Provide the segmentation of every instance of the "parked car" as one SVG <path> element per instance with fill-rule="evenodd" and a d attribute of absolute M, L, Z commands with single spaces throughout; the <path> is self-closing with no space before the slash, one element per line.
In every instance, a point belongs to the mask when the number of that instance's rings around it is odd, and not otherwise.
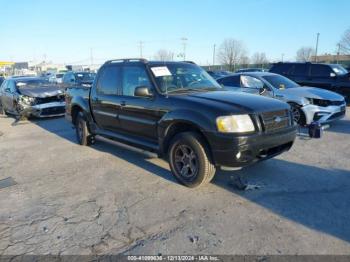
<path fill-rule="evenodd" d="M 207 73 L 215 79 L 216 79 L 232 74 L 231 72 L 227 71 L 209 71 L 211 70 L 207 71 Z"/>
<path fill-rule="evenodd" d="M 244 69 L 240 69 L 235 71 L 235 73 L 239 73 L 250 72 L 264 72 L 267 70 L 260 68 L 246 68 Z"/>
<path fill-rule="evenodd" d="M 13 77 L 5 80 L 0 88 L 0 107 L 2 108 L 2 112 L 9 114 L 19 115 L 29 117 L 29 116 L 44 117 L 63 116 L 65 112 L 65 102 L 64 93 L 55 85 L 50 84 L 47 80 L 36 77 Z"/>
<path fill-rule="evenodd" d="M 292 109 L 294 121 L 301 125 L 307 125 L 314 121 L 317 121 L 322 124 L 330 122 L 341 118 L 345 116 L 346 104 L 344 97 L 336 93 L 326 90 L 310 87 L 302 87 L 295 82 L 287 78 L 277 74 L 266 72 L 252 72 L 250 73 L 233 74 L 234 75 L 218 79 L 217 82 L 230 89 L 262 95 L 279 99 L 290 104 Z"/>
<path fill-rule="evenodd" d="M 224 91 L 222 87 L 199 66 L 182 62 L 149 62 L 145 60 L 126 59 L 108 61 L 101 67 L 91 88 L 68 88 L 66 92 L 66 117 L 75 127 L 78 142 L 82 145 L 88 145 L 94 142 L 94 136 L 99 135 L 148 150 L 156 153 L 161 157 L 168 157 L 171 170 L 175 177 L 183 184 L 190 187 L 196 187 L 209 182 L 213 177 L 218 166 L 228 169 L 246 166 L 278 155 L 292 147 L 296 135 L 296 131 L 289 105 L 277 100 L 243 93 Z"/>
<path fill-rule="evenodd" d="M 87 72 L 77 72 L 69 71 L 63 75 L 62 82 L 61 86 L 65 89 L 70 87 L 77 86 L 84 86 L 88 87 L 91 86 L 94 80 L 96 75 L 95 73 Z"/>
<path fill-rule="evenodd" d="M 62 84 L 62 81 L 64 73 L 56 73 L 56 74 L 50 77 L 49 81 L 53 83 L 60 84 Z"/>
<path fill-rule="evenodd" d="M 4 77 L 0 76 L 0 87 L 1 85 L 5 79 Z"/>
<path fill-rule="evenodd" d="M 345 97 L 347 103 L 350 103 L 350 74 L 343 66 L 336 64 L 326 64 L 304 63 L 277 63 L 272 66 L 269 72 L 280 74 L 287 77 L 292 80 L 303 86 L 309 86 L 321 88 L 329 90 L 340 94 Z"/>

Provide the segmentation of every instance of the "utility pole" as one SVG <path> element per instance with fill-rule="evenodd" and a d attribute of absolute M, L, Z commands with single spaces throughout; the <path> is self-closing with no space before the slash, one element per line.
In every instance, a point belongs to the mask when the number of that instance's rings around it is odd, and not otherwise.
<path fill-rule="evenodd" d="M 316 44 L 315 59 L 315 63 L 317 63 L 317 57 L 318 49 L 319 37 L 320 33 L 317 33 Z"/>
<path fill-rule="evenodd" d="M 140 54 L 140 58 L 143 58 L 143 46 L 144 42 L 142 41 L 140 41 L 139 44 Z"/>
<path fill-rule="evenodd" d="M 189 40 L 185 37 L 182 37 L 181 40 L 182 40 L 183 48 L 183 59 L 185 62 L 186 58 L 186 48 L 187 42 L 185 41 Z"/>
<path fill-rule="evenodd" d="M 214 44 L 213 49 L 213 66 L 215 66 L 215 57 L 216 53 L 215 55 L 216 51 L 216 44 Z"/>
<path fill-rule="evenodd" d="M 340 47 L 341 47 L 340 43 L 338 43 L 338 47 L 337 56 L 337 64 L 339 64 L 339 59 L 340 51 Z"/>
<path fill-rule="evenodd" d="M 93 50 L 94 49 L 90 48 L 90 64 L 92 67 L 93 63 Z"/>
<path fill-rule="evenodd" d="M 281 56 L 282 60 L 282 64 L 284 61 L 284 54 L 283 52 Z"/>

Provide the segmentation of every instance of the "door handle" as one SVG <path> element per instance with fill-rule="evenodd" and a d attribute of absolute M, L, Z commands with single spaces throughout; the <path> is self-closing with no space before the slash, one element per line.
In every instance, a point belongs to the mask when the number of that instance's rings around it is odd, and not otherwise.
<path fill-rule="evenodd" d="M 126 102 L 125 101 L 121 101 L 121 104 L 119 104 L 123 107 L 126 106 Z"/>

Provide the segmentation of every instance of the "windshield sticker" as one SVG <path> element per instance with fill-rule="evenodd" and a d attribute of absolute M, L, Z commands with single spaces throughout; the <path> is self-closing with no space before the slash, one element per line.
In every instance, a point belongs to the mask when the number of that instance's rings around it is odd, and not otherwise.
<path fill-rule="evenodd" d="M 152 67 L 151 69 L 155 77 L 171 76 L 172 75 L 168 68 L 165 66 L 161 66 L 163 67 Z"/>

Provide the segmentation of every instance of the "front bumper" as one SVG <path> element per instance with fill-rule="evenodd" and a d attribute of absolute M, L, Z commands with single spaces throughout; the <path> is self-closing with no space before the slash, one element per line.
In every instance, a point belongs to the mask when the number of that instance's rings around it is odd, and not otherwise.
<path fill-rule="evenodd" d="M 260 133 L 251 135 L 237 136 L 218 133 L 210 133 L 208 139 L 210 142 L 212 150 L 212 155 L 216 166 L 227 167 L 242 167 L 250 165 L 256 162 L 271 158 L 289 150 L 292 146 L 296 136 L 297 130 L 296 126 L 292 126 L 287 129 L 272 133 Z"/>
<path fill-rule="evenodd" d="M 24 106 L 20 113 L 23 115 L 30 116 L 34 116 L 39 118 L 63 116 L 65 113 L 65 102 L 50 102 L 52 103 L 48 103 L 30 106 Z"/>
<path fill-rule="evenodd" d="M 316 121 L 322 124 L 324 124 L 329 123 L 333 121 L 338 120 L 344 117 L 346 113 L 346 104 L 344 101 L 344 104 L 339 106 L 334 106 L 334 105 L 326 107 L 323 107 L 315 105 L 311 105 L 311 104 L 303 106 L 301 109 L 302 109 L 305 115 L 306 119 L 306 124 L 310 124 L 311 122 Z"/>

